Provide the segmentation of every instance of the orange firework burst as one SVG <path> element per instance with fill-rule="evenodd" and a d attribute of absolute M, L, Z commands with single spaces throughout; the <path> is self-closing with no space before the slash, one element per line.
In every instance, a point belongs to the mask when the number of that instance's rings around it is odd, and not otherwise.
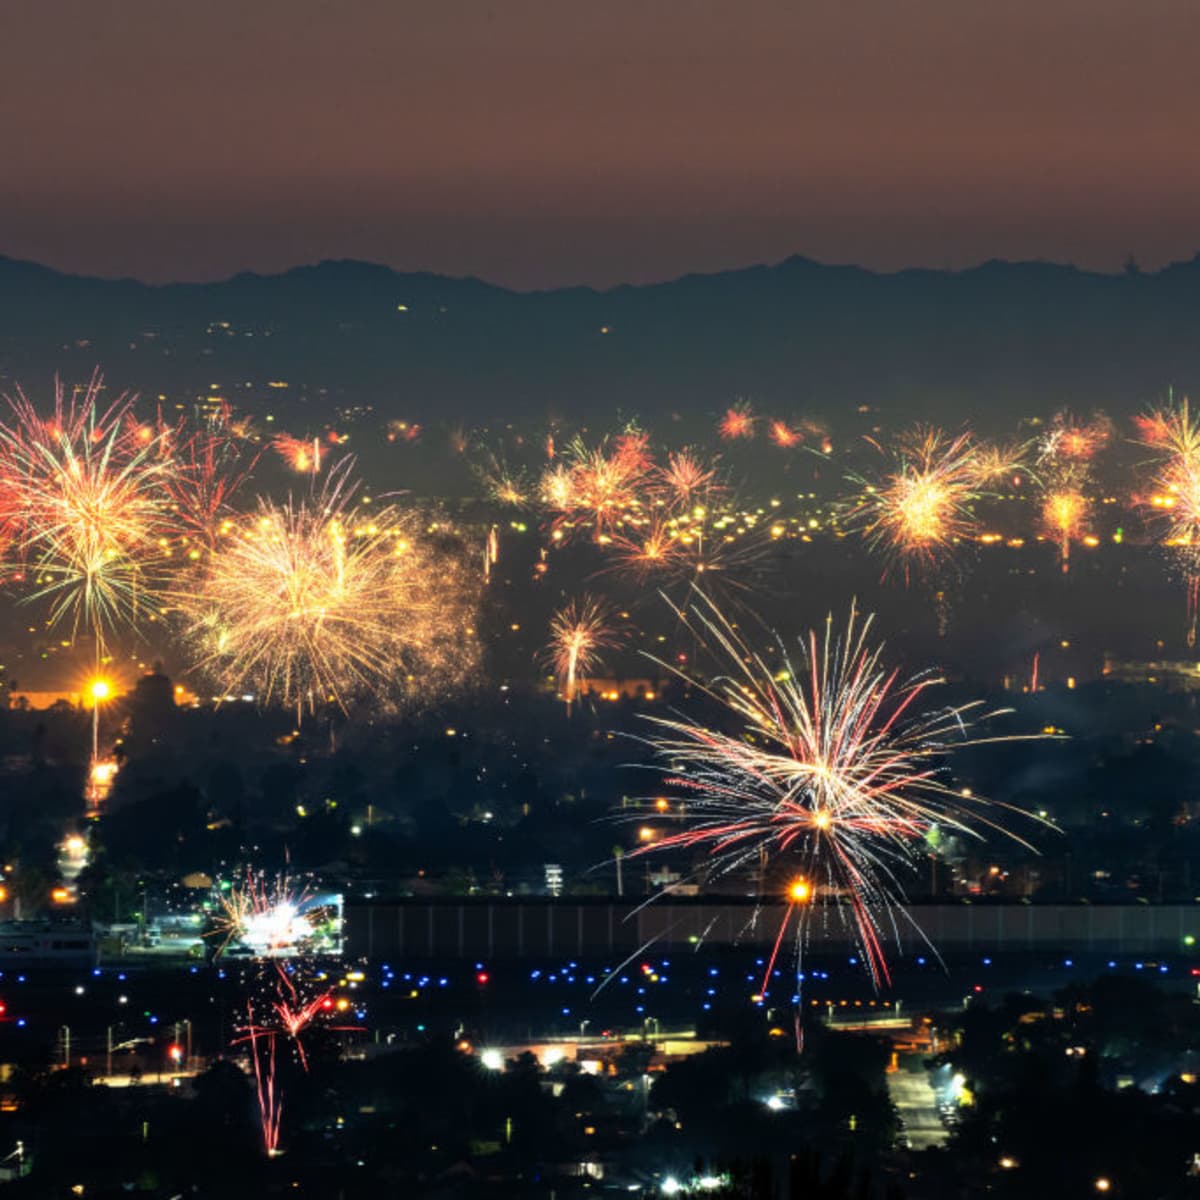
<path fill-rule="evenodd" d="M 704 459 L 690 447 L 668 454 L 666 463 L 658 469 L 655 481 L 655 489 L 663 494 L 668 505 L 678 509 L 688 508 L 698 501 L 708 503 L 713 495 L 724 490 L 719 480 L 716 465 Z"/>
<path fill-rule="evenodd" d="M 522 508 L 528 505 L 531 499 L 531 489 L 521 471 L 512 469 L 500 458 L 495 455 L 489 455 L 483 465 L 476 470 L 486 493 L 499 504 L 510 507 Z"/>
<path fill-rule="evenodd" d="M 601 650 L 617 648 L 621 643 L 621 639 L 611 624 L 609 608 L 602 602 L 585 595 L 580 601 L 572 600 L 555 614 L 550 624 L 550 640 L 544 654 L 558 677 L 560 690 L 569 713 L 576 694 L 579 679 L 601 663 Z"/>
<path fill-rule="evenodd" d="M 804 440 L 804 435 L 802 431 L 785 421 L 777 419 L 771 421 L 768 428 L 769 439 L 778 447 L 784 449 L 790 449 L 802 444 Z"/>
<path fill-rule="evenodd" d="M 29 598 L 50 600 L 50 623 L 69 623 L 73 638 L 83 627 L 95 637 L 99 654 L 106 636 L 118 627 L 138 628 L 143 619 L 154 620 L 156 609 L 145 602 L 163 586 L 170 543 L 180 530 L 170 494 L 175 468 L 158 432 L 143 436 L 143 427 L 132 418 L 132 398 L 123 395 L 106 410 L 98 407 L 103 383 L 97 375 L 87 388 L 68 397 L 59 386 L 53 416 L 43 420 L 23 393 L 9 400 L 11 422 L 0 426 L 0 524 L 17 551 L 13 566 L 27 567 L 37 586 Z"/>
<path fill-rule="evenodd" d="M 1058 481 L 1045 492 L 1042 505 L 1042 521 L 1048 536 L 1058 543 L 1062 570 L 1065 574 L 1069 569 L 1071 543 L 1079 539 L 1089 507 L 1085 495 L 1071 483 L 1069 475 L 1059 477 Z"/>
<path fill-rule="evenodd" d="M 591 525 L 597 537 L 611 531 L 622 518 L 642 505 L 642 490 L 648 483 L 649 461 L 639 435 L 627 435 L 610 451 L 604 446 L 589 448 L 579 439 L 573 441 L 568 452 L 570 462 L 555 464 L 543 472 L 539 492 L 545 504 L 557 512 L 560 524 L 573 519 Z"/>
<path fill-rule="evenodd" d="M 977 443 L 974 448 L 974 469 L 979 488 L 984 489 L 1005 481 L 1016 482 L 1019 475 L 1025 468 L 1030 450 L 1029 443 L 996 444 L 983 444 Z"/>
<path fill-rule="evenodd" d="M 943 680 L 928 673 L 906 681 L 882 662 L 882 647 L 870 644 L 870 618 L 860 623 L 853 609 L 844 635 L 838 635 L 829 620 L 822 635 L 814 631 L 800 641 L 801 658 L 795 664 L 777 635 L 767 652 L 751 646 L 711 602 L 700 596 L 683 614 L 718 661 L 717 672 L 707 681 L 665 663 L 658 664 L 718 705 L 726 720 L 714 728 L 687 717 L 646 717 L 654 731 L 645 739 L 662 763 L 667 786 L 678 793 L 681 803 L 666 816 L 656 803 L 655 820 L 677 821 L 681 831 L 655 840 L 653 853 L 676 849 L 704 855 L 697 874 L 711 877 L 748 868 L 764 878 L 766 863 L 777 867 L 790 882 L 779 889 L 789 902 L 762 979 L 764 993 L 793 915 L 798 956 L 812 932 L 835 911 L 855 934 L 868 972 L 876 986 L 890 981 L 884 941 L 906 916 L 902 879 L 928 851 L 927 838 L 934 829 L 976 837 L 989 828 L 1016 837 L 986 814 L 986 803 L 952 786 L 941 760 L 953 746 L 979 743 L 970 728 L 1000 713 L 984 713 L 980 703 L 926 709 L 926 694 Z"/>
<path fill-rule="evenodd" d="M 906 576 L 913 564 L 932 569 L 940 563 L 958 542 L 972 536 L 976 522 L 969 506 L 979 495 L 978 463 L 973 442 L 968 433 L 952 437 L 938 429 L 919 429 L 898 440 L 894 469 L 877 488 L 869 484 L 851 512 L 851 522 L 859 524 L 871 545 L 883 548 L 903 563 Z"/>
<path fill-rule="evenodd" d="M 757 420 L 750 403 L 746 401 L 739 401 L 728 408 L 718 424 L 718 434 L 724 440 L 746 440 L 754 437 Z"/>
<path fill-rule="evenodd" d="M 612 570 L 641 582 L 661 573 L 672 573 L 678 570 L 687 557 L 678 542 L 678 535 L 669 522 L 655 519 L 637 533 L 614 536 L 607 548 Z"/>
<path fill-rule="evenodd" d="M 461 545 L 415 513 L 389 507 L 366 516 L 353 511 L 346 464 L 332 471 L 327 484 L 311 501 L 276 503 L 260 498 L 256 514 L 240 523 L 212 556 L 200 584 L 175 597 L 202 668 L 215 678 L 226 694 L 254 693 L 264 702 L 314 711 L 329 703 L 346 710 L 353 700 L 369 698 L 377 705 L 411 703 L 461 686 L 475 671 L 479 657 L 474 625 L 477 586 Z"/>
<path fill-rule="evenodd" d="M 322 468 L 323 453 L 320 438 L 299 439 L 286 433 L 275 437 L 271 443 L 272 447 L 284 460 L 293 471 L 302 474 L 319 474 Z"/>
<path fill-rule="evenodd" d="M 1157 451 L 1157 462 L 1147 503 L 1151 514 L 1159 519 L 1166 545 L 1177 555 L 1186 584 L 1188 625 L 1187 640 L 1189 646 L 1195 645 L 1198 601 L 1200 597 L 1200 422 L 1191 417 L 1189 401 L 1185 398 L 1178 404 L 1172 404 L 1147 416 L 1138 424 L 1145 442 Z"/>
<path fill-rule="evenodd" d="M 1109 441 L 1112 431 L 1111 421 L 1101 414 L 1096 414 L 1088 421 L 1077 420 L 1068 410 L 1061 410 L 1051 421 L 1046 433 L 1042 438 L 1040 456 L 1041 460 L 1076 462 L 1081 463 L 1090 461 Z"/>

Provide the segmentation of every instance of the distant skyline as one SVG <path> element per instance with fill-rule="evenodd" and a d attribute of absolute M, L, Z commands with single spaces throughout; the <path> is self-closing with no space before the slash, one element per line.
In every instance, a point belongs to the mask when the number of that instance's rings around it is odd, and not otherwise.
<path fill-rule="evenodd" d="M 354 258 L 525 287 L 653 281 L 800 255 L 887 270 L 908 266 L 961 268 L 990 258 L 1045 259 L 1114 272 L 1129 253 L 1150 270 L 1200 249 L 1200 106 L 1194 100 L 1192 48 L 1200 42 L 1200 8 L 1186 0 L 1017 0 L 1005 5 L 822 0 L 612 0 L 601 7 L 548 0 L 256 0 L 187 5 L 151 0 L 53 0 L 10 7 L 0 21 L 9 60 L 0 90 L 0 134 L 10 186 L 0 190 L 0 252 L 78 273 L 167 281 L 221 279 L 242 270 L 272 272 L 326 258 Z"/>

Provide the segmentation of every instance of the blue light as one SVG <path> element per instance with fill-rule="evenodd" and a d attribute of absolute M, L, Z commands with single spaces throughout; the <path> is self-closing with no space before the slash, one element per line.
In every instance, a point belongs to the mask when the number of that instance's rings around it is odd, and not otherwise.
<path fill-rule="evenodd" d="M 18 983 L 22 983 L 26 982 L 26 977 L 22 974 L 23 975 L 18 975 L 17 980 Z"/>
<path fill-rule="evenodd" d="M 858 958 L 855 956 L 850 956 L 849 960 L 849 964 L 853 966 L 858 966 Z"/>
<path fill-rule="evenodd" d="M 156 1016 L 152 1016 L 148 1019 L 152 1025 L 158 1023 L 158 1019 Z"/>
<path fill-rule="evenodd" d="M 992 965 L 992 961 L 990 957 L 984 957 L 982 961 L 984 966 L 988 966 Z"/>
<path fill-rule="evenodd" d="M 588 984 L 593 984 L 595 980 L 594 981 L 594 976 L 588 975 L 585 981 Z"/>
<path fill-rule="evenodd" d="M 709 974 L 712 978 L 719 974 L 718 968 L 712 966 L 709 970 Z"/>
<path fill-rule="evenodd" d="M 416 1028 L 418 1032 L 425 1032 L 425 1024 L 418 1024 Z"/>
<path fill-rule="evenodd" d="M 27 1022 L 25 1018 L 19 1018 L 16 1023 L 17 1023 L 18 1027 L 25 1027 Z"/>
<path fill-rule="evenodd" d="M 1161 964 L 1159 967 L 1159 972 L 1165 974 L 1168 970 L 1167 964 Z"/>
<path fill-rule="evenodd" d="M 1116 964 L 1115 960 L 1110 960 L 1108 963 L 1108 968 L 1112 969 L 1116 968 Z"/>
<path fill-rule="evenodd" d="M 561 1010 L 563 1015 L 570 1015 L 571 1010 L 567 1007 L 565 1007 Z"/>
<path fill-rule="evenodd" d="M 920 967 L 926 965 L 926 959 L 923 957 L 917 957 L 917 963 Z"/>
<path fill-rule="evenodd" d="M 706 1002 L 702 1004 L 702 1009 L 705 1011 L 710 1011 L 712 1007 L 710 1003 Z"/>
<path fill-rule="evenodd" d="M 479 971 L 484 969 L 484 964 L 481 962 L 475 962 L 475 970 Z"/>
<path fill-rule="evenodd" d="M 530 980 L 536 980 L 540 977 L 541 973 L 540 969 L 534 969 L 530 974 Z"/>
<path fill-rule="evenodd" d="M 93 977 L 98 977 L 102 975 L 101 969 L 97 967 L 93 969 L 92 973 Z"/>
<path fill-rule="evenodd" d="M 1065 959 L 1064 962 L 1064 966 L 1068 968 L 1073 967 L 1073 959 Z"/>
<path fill-rule="evenodd" d="M 640 1014 L 645 1012 L 644 1006 L 639 1005 L 635 1007 L 635 1011 Z"/>

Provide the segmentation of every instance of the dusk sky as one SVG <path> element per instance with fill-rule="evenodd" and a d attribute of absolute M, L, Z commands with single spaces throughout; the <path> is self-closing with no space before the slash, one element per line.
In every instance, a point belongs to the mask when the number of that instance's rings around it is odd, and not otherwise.
<path fill-rule="evenodd" d="M 965 265 L 991 257 L 1048 258 L 1114 271 L 1129 252 L 1151 268 L 1200 249 L 1200 115 L 1195 66 L 1200 8 L 1193 0 L 758 0 L 502 0 L 205 0 L 13 0 L 0 16 L 5 63 L 0 90 L 0 252 L 76 271 L 162 280 L 218 278 L 242 269 L 270 271 L 323 258 L 350 257 L 488 279 L 519 287 L 651 280 L 801 254 L 877 267 Z"/>

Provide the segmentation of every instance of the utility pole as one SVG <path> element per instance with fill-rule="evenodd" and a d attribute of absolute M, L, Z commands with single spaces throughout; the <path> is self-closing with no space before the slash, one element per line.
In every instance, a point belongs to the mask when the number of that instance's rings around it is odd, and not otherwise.
<path fill-rule="evenodd" d="M 113 1046 L 112 1025 L 107 1026 L 106 1047 L 106 1078 L 111 1079 L 113 1062 L 112 1058 L 113 1054 Z"/>

